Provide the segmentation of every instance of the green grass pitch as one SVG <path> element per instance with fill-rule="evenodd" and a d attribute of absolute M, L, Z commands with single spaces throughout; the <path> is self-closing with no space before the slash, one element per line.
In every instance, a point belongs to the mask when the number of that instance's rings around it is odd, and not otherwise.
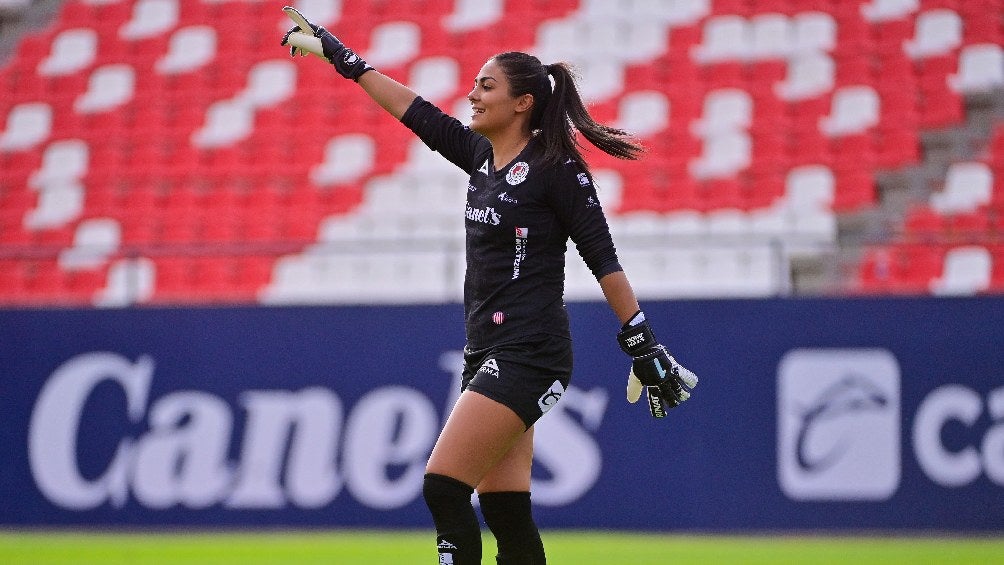
<path fill-rule="evenodd" d="M 328 564 L 392 565 L 436 563 L 436 555 L 430 531 L 352 531 L 338 530 L 321 532 L 252 532 L 230 533 L 198 532 L 132 533 L 110 532 L 0 532 L 0 563 L 8 565 L 119 565 L 244 565 L 289 564 L 301 565 Z M 785 564 L 812 565 L 832 564 L 875 565 L 911 564 L 1004 565 L 1004 538 L 914 537 L 738 536 L 547 531 L 543 533 L 550 565 Z M 493 538 L 485 536 L 483 564 L 493 564 L 495 550 Z"/>

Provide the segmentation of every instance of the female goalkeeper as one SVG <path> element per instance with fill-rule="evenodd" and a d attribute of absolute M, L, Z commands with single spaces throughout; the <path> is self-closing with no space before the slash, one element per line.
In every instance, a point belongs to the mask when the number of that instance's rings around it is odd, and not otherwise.
<path fill-rule="evenodd" d="M 643 149 L 621 131 L 596 123 L 585 110 L 569 67 L 562 63 L 545 65 L 526 53 L 508 52 L 492 56 L 481 69 L 468 96 L 471 106 L 470 125 L 465 126 L 398 82 L 376 71 L 326 29 L 310 24 L 291 8 L 286 11 L 298 23 L 281 41 L 294 54 L 311 52 L 329 61 L 343 77 L 356 81 L 371 98 L 420 137 L 427 145 L 470 175 L 466 207 L 465 345 L 463 389 L 433 449 L 427 465 L 423 493 L 436 527 L 440 564 L 465 565 L 481 563 L 481 528 L 470 499 L 476 488 L 484 521 L 497 540 L 499 565 L 545 564 L 545 551 L 531 514 L 530 491 L 534 423 L 558 401 L 571 380 L 572 352 L 567 314 L 563 303 L 564 257 L 569 237 L 597 279 L 610 306 L 623 325 L 617 337 L 622 349 L 633 357 L 628 396 L 636 401 L 644 385 L 652 414 L 657 417 L 688 398 L 698 378 L 681 366 L 654 337 L 619 263 L 591 175 L 579 151 L 575 130 L 606 154 L 634 160 Z"/>

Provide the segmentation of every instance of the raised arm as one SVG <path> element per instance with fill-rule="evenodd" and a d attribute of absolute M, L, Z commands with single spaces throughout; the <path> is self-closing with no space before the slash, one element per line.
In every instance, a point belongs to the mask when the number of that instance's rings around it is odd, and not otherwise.
<path fill-rule="evenodd" d="M 376 71 L 354 52 L 323 27 L 312 24 L 299 12 L 288 6 L 282 9 L 296 25 L 287 32 L 282 40 L 281 45 L 290 47 L 290 52 L 292 56 L 310 53 L 324 59 L 335 67 L 336 71 L 344 77 L 355 81 L 382 107 L 397 119 L 401 118 L 418 95 L 411 89 L 395 80 Z"/>
<path fill-rule="evenodd" d="M 358 83 L 377 103 L 397 119 L 399 121 L 418 95 L 408 87 L 389 77 L 373 70 L 360 77 Z"/>

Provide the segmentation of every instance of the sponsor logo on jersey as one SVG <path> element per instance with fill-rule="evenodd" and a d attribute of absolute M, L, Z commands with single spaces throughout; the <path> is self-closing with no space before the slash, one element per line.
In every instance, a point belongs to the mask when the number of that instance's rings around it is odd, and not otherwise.
<path fill-rule="evenodd" d="M 469 183 L 467 188 L 469 192 L 473 192 L 477 191 L 477 187 L 476 187 L 471 183 Z"/>
<path fill-rule="evenodd" d="M 587 174 L 583 172 L 578 174 L 577 177 L 580 184 L 580 185 L 584 187 L 589 185 L 591 183 Z"/>
<path fill-rule="evenodd" d="M 489 161 L 487 158 L 486 160 L 478 170 L 478 172 L 480 172 L 486 175 L 487 177 L 489 174 Z"/>
<path fill-rule="evenodd" d="M 500 373 L 500 372 L 496 359 L 487 359 L 484 363 L 479 369 L 478 373 L 484 373 L 490 376 L 498 378 Z"/>
<path fill-rule="evenodd" d="M 524 227 L 515 227 L 515 254 L 514 258 L 512 279 L 516 279 L 519 277 L 521 264 L 525 258 L 528 235 L 528 228 Z"/>
<path fill-rule="evenodd" d="M 599 203 L 596 198 L 595 198 L 591 195 L 587 197 L 586 204 L 586 208 L 593 208 L 599 206 Z"/>
<path fill-rule="evenodd" d="M 538 400 L 538 405 L 542 412 L 543 413 L 547 413 L 559 401 L 565 390 L 560 381 L 555 380 L 549 388 Z"/>
<path fill-rule="evenodd" d="M 502 311 L 498 311 L 493 314 L 492 318 L 493 322 L 497 325 L 501 325 L 505 320 L 505 315 Z"/>
<path fill-rule="evenodd" d="M 506 176 L 506 181 L 511 185 L 517 185 L 523 182 L 528 176 L 530 169 L 528 163 L 521 161 L 514 164 L 509 170 Z"/>
<path fill-rule="evenodd" d="M 469 203 L 466 206 L 466 218 L 469 220 L 490 225 L 499 225 L 501 222 L 501 215 L 496 212 L 494 208 L 490 207 L 487 207 L 483 209 L 471 207 Z"/>
<path fill-rule="evenodd" d="M 515 198 L 507 194 L 507 192 L 503 192 L 499 194 L 498 199 L 501 201 L 512 204 L 518 204 L 518 200 Z"/>

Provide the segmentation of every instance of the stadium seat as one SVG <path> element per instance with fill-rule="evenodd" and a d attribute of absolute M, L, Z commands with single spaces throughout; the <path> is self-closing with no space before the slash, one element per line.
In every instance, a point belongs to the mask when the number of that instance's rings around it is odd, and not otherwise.
<path fill-rule="evenodd" d="M 60 76 L 73 74 L 91 65 L 97 55 L 98 36 L 91 28 L 76 28 L 63 31 L 53 40 L 51 51 L 47 57 L 40 63 L 37 70 L 39 75 L 48 76 Z"/>
<path fill-rule="evenodd" d="M 53 117 L 51 105 L 41 102 L 35 102 L 16 105 L 7 113 L 6 126 L 0 137 L 0 151 L 19 151 L 31 149 L 50 137 Z"/>
<path fill-rule="evenodd" d="M 80 222 L 76 228 L 73 239 L 73 246 L 61 251 L 58 258 L 58 263 L 60 268 L 67 271 L 80 270 L 92 270 L 103 265 L 111 255 L 117 251 L 121 242 L 121 229 L 117 221 L 111 218 L 92 218 Z"/>
<path fill-rule="evenodd" d="M 135 71 L 131 66 L 123 64 L 109 64 L 98 68 L 89 76 L 88 90 L 74 101 L 74 111 L 84 114 L 105 112 L 129 102 L 133 98 L 135 83 Z"/>
<path fill-rule="evenodd" d="M 90 150 L 87 143 L 79 139 L 69 139 L 67 140 L 55 141 L 47 145 L 42 154 L 41 166 L 31 174 L 27 181 L 29 187 L 43 191 L 46 187 L 79 181 L 87 174 L 90 157 Z"/>
<path fill-rule="evenodd" d="M 949 249 L 945 254 L 943 271 L 940 276 L 931 281 L 931 292 L 937 295 L 963 295 L 974 294 L 985 290 L 990 286 L 992 267 L 992 259 L 990 253 L 984 246 L 966 246 Z"/>
<path fill-rule="evenodd" d="M 943 189 L 932 194 L 930 198 L 930 206 L 936 211 L 943 214 L 951 214 L 963 212 L 971 212 L 990 202 L 994 184 L 993 174 L 988 165 L 978 162 L 964 162 L 950 164 L 945 180 Z"/>
<path fill-rule="evenodd" d="M 620 99 L 616 126 L 632 133 L 640 138 L 645 138 L 653 135 L 665 129 L 670 124 L 670 104 L 664 93 L 657 91 L 642 91 L 638 90 L 625 95 Z"/>
<path fill-rule="evenodd" d="M 806 11 L 794 15 L 792 23 L 792 51 L 794 55 L 817 52 L 832 52 L 837 48 L 838 30 L 837 23 L 832 15 L 819 11 Z"/>
<path fill-rule="evenodd" d="M 920 0 L 871 0 L 868 2 L 861 4 L 861 13 L 864 18 L 871 22 L 881 22 L 903 18 L 915 12 L 920 9 Z"/>
<path fill-rule="evenodd" d="M 213 27 L 201 25 L 195 25 L 179 29 L 172 34 L 168 52 L 156 62 L 155 68 L 159 73 L 168 75 L 191 72 L 209 63 L 216 56 L 216 33 Z"/>
<path fill-rule="evenodd" d="M 820 119 L 819 126 L 821 131 L 831 137 L 835 137 L 852 134 L 861 133 L 877 125 L 880 117 L 880 103 L 878 95 L 871 86 L 849 86 L 838 89 L 833 96 L 830 115 Z"/>
<path fill-rule="evenodd" d="M 950 53 L 962 43 L 962 19 L 954 10 L 946 9 L 935 9 L 922 12 L 916 17 L 916 25 L 914 37 L 904 42 L 903 47 L 904 52 L 914 59 L 918 59 Z"/>
<path fill-rule="evenodd" d="M 948 83 L 954 91 L 962 93 L 977 93 L 986 92 L 994 88 L 998 88 L 1004 85 L 1004 50 L 1001 45 L 993 44 L 966 45 L 959 54 L 958 73 L 948 76 Z"/>
<path fill-rule="evenodd" d="M 752 42 L 748 23 L 744 17 L 736 15 L 714 16 L 704 22 L 702 42 L 691 51 L 691 56 L 696 63 L 703 64 L 734 60 L 739 61 L 745 60 L 750 53 Z"/>
<path fill-rule="evenodd" d="M 361 133 L 341 135 L 332 139 L 326 144 L 324 161 L 311 171 L 311 181 L 318 186 L 324 186 L 342 184 L 358 180 L 373 168 L 376 150 L 376 144 L 371 136 Z"/>
<path fill-rule="evenodd" d="M 460 31 L 488 26 L 498 21 L 503 16 L 503 3 L 499 0 L 455 0 L 453 11 L 444 18 L 443 23 L 446 29 L 452 31 Z"/>
<path fill-rule="evenodd" d="M 114 262 L 109 269 L 105 286 L 97 291 L 94 297 L 94 305 L 98 307 L 119 307 L 148 302 L 153 297 L 156 272 L 156 267 L 153 261 L 147 258 L 121 259 Z"/>
<path fill-rule="evenodd" d="M 811 51 L 793 56 L 787 61 L 787 71 L 784 81 L 775 85 L 775 91 L 781 99 L 791 101 L 815 98 L 832 90 L 835 83 L 835 65 L 831 57 L 827 53 Z"/>
<path fill-rule="evenodd" d="M 178 0 L 138 0 L 134 5 L 131 19 L 119 30 L 119 34 L 123 39 L 134 40 L 142 39 L 161 34 L 174 27 L 178 19 Z"/>
<path fill-rule="evenodd" d="M 456 92 L 460 83 L 459 66 L 454 58 L 443 56 L 420 58 L 410 67 L 408 85 L 425 99 L 436 104 L 440 104 L 452 99 Z"/>
<path fill-rule="evenodd" d="M 701 118 L 691 123 L 690 128 L 694 135 L 701 138 L 707 138 L 736 131 L 744 131 L 749 129 L 753 118 L 753 104 L 750 96 L 745 90 L 729 88 L 709 92 L 705 99 Z"/>
<path fill-rule="evenodd" d="M 417 24 L 407 21 L 396 21 L 378 25 L 371 33 L 369 47 L 361 56 L 371 65 L 382 68 L 393 68 L 404 64 L 418 56 L 421 42 L 421 29 Z"/>
<path fill-rule="evenodd" d="M 731 177 L 737 174 L 742 170 L 748 167 L 751 161 L 751 138 L 747 132 L 741 130 L 721 132 L 710 136 L 704 140 L 704 148 L 700 157 L 690 162 L 690 172 L 695 178 L 700 180 Z"/>
<path fill-rule="evenodd" d="M 203 126 L 192 134 L 192 142 L 196 147 L 211 148 L 229 145 L 246 138 L 251 132 L 253 128 L 253 109 L 246 104 L 238 101 L 224 100 L 212 104 L 206 112 L 206 120 Z"/>

